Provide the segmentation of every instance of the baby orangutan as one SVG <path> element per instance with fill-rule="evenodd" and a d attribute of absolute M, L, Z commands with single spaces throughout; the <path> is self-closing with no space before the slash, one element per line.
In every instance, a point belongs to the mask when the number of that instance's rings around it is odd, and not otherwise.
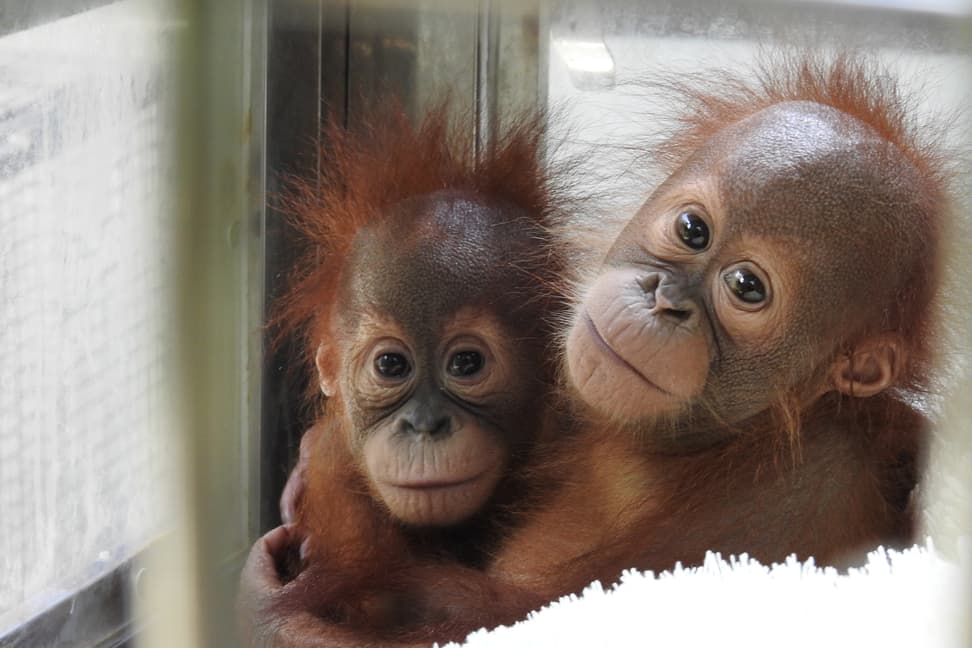
<path fill-rule="evenodd" d="M 313 248 L 283 305 L 281 326 L 301 330 L 326 400 L 321 418 L 308 433 L 302 490 L 296 510 L 296 533 L 305 536 L 302 570 L 270 606 L 280 614 L 307 609 L 330 623 L 328 637 L 334 642 L 351 629 L 366 637 L 401 636 L 412 626 L 449 626 L 445 609 L 430 609 L 396 577 L 412 564 L 450 562 L 481 568 L 509 524 L 512 503 L 523 506 L 525 479 L 518 475 L 536 445 L 555 432 L 547 404 L 555 367 L 551 329 L 557 283 L 565 274 L 557 253 L 548 246 L 548 226 L 554 213 L 551 191 L 540 166 L 541 120 L 523 121 L 477 160 L 448 131 L 444 110 L 438 110 L 417 131 L 401 116 L 357 139 L 333 127 L 329 133 L 331 167 L 320 187 L 301 183 L 288 206 Z"/>
<path fill-rule="evenodd" d="M 942 155 L 933 132 L 913 130 L 914 118 L 891 77 L 871 63 L 848 55 L 826 61 L 812 57 L 782 57 L 757 69 L 754 79 L 713 73 L 701 87 L 672 83 L 669 96 L 683 109 L 681 124 L 661 152 L 672 171 L 620 234 L 597 273 L 584 284 L 565 344 L 570 388 L 588 420 L 578 438 L 571 481 L 503 549 L 503 556 L 490 568 L 499 581 L 516 584 L 504 597 L 525 591 L 553 596 L 580 589 L 594 578 L 613 583 L 625 567 L 658 570 L 701 563 L 706 551 L 750 555 L 768 564 L 793 554 L 821 565 L 848 565 L 879 544 L 911 544 L 914 530 L 912 499 L 929 425 L 906 396 L 929 391 L 937 336 L 935 306 L 940 290 L 940 241 L 948 223 Z"/>

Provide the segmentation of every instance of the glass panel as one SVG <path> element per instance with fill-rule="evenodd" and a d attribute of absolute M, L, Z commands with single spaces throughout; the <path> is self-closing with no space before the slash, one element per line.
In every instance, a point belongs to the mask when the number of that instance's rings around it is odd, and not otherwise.
<path fill-rule="evenodd" d="M 165 98 L 172 79 L 163 15 L 152 2 L 119 2 L 0 38 L 0 469 L 0 635 L 132 557 L 171 521 L 170 501 L 166 494 L 176 428 L 167 382 L 172 351 L 171 292 L 173 230 L 171 218 L 171 115 Z"/>
<path fill-rule="evenodd" d="M 549 57 L 547 93 L 549 105 L 563 110 L 568 118 L 555 122 L 567 144 L 558 149 L 559 154 L 592 156 L 584 174 L 593 180 L 588 187 L 614 196 L 605 209 L 631 214 L 659 178 L 651 161 L 637 155 L 665 125 L 649 117 L 664 113 L 667 99 L 645 87 L 654 72 L 692 73 L 718 67 L 744 67 L 760 53 L 776 47 L 804 46 L 812 48 L 868 47 L 899 72 L 907 87 L 924 88 L 922 109 L 940 111 L 945 115 L 969 103 L 967 38 L 961 23 L 952 15 L 931 12 L 934 8 L 960 10 L 962 3 L 877 3 L 889 8 L 905 6 L 926 11 L 908 12 L 814 3 L 723 2 L 674 2 L 662 0 L 600 4 L 582 0 L 564 0 L 550 3 L 545 41 Z"/>

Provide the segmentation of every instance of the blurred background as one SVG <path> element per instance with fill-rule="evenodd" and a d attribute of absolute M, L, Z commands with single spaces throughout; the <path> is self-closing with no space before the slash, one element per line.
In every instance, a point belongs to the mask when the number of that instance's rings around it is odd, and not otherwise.
<path fill-rule="evenodd" d="M 232 601 L 237 574 L 253 539 L 280 522 L 277 501 L 308 418 L 298 402 L 305 382 L 288 343 L 270 352 L 264 338 L 264 318 L 295 256 L 293 236 L 272 205 L 286 174 L 315 174 L 321 166 L 320 121 L 334 118 L 354 130 L 368 107 L 398 96 L 414 118 L 448 93 L 456 110 L 477 116 L 468 138 L 483 142 L 515 110 L 541 105 L 558 111 L 551 137 L 551 157 L 584 155 L 578 191 L 590 197 L 587 217 L 610 223 L 633 212 L 653 188 L 658 172 L 641 153 L 660 127 L 651 117 L 666 100 L 639 83 L 657 70 L 690 72 L 715 66 L 742 66 L 773 46 L 852 47 L 875 52 L 921 97 L 921 111 L 951 124 L 949 145 L 961 153 L 970 143 L 972 0 L 869 0 L 856 2 L 556 1 L 477 1 L 181 0 L 6 0 L 0 4 L 0 646 L 232 646 Z M 945 556 L 957 556 L 961 536 L 969 537 L 972 415 L 966 358 L 972 266 L 957 248 L 950 269 L 951 342 L 943 354 L 942 400 L 927 404 L 941 422 L 923 494 L 925 528 Z M 955 183 L 960 210 L 967 203 L 967 169 Z"/>

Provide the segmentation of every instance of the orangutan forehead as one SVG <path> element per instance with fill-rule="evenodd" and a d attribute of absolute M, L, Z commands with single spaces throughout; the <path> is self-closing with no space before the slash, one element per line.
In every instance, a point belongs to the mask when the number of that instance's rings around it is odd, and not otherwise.
<path fill-rule="evenodd" d="M 391 315 L 406 327 L 434 329 L 439 327 L 444 319 L 466 305 L 477 305 L 499 290 L 481 269 L 462 264 L 454 259 L 452 264 L 442 264 L 440 260 L 425 254 L 417 254 L 411 257 L 392 251 L 387 256 L 369 255 L 367 260 L 353 265 L 345 283 L 345 301 L 353 312 L 370 312 Z"/>
<path fill-rule="evenodd" d="M 817 240 L 824 235 L 828 240 L 847 239 L 857 245 L 876 237 L 886 242 L 897 235 L 921 186 L 918 174 L 901 152 L 868 125 L 829 106 L 803 101 L 782 103 L 763 110 L 733 125 L 713 138 L 708 156 L 719 163 L 710 166 L 710 178 L 716 183 L 725 208 L 731 215 L 730 227 L 746 230 L 758 229 L 772 234 Z"/>
<path fill-rule="evenodd" d="M 877 159 L 877 149 L 885 149 L 885 143 L 873 129 L 854 118 L 830 107 L 810 102 L 787 102 L 769 107 L 731 126 L 714 138 L 712 146 L 718 150 L 725 161 L 721 172 L 726 189 L 735 193 L 756 192 L 772 194 L 773 187 L 783 185 L 805 192 L 837 192 L 847 189 L 841 179 L 849 173 L 855 175 L 881 173 L 873 167 L 876 162 L 887 162 Z M 874 185 L 869 185 L 870 192 L 874 190 Z"/>
<path fill-rule="evenodd" d="M 439 258 L 462 265 L 478 260 L 479 256 L 469 254 L 476 250 L 487 250 L 494 254 L 513 254 L 540 230 L 522 209 L 509 204 L 486 202 L 469 192 L 454 190 L 444 190 L 432 194 L 410 198 L 388 208 L 383 219 L 363 229 L 359 237 L 362 245 L 392 246 L 407 254 L 424 252 L 426 257 Z"/>
<path fill-rule="evenodd" d="M 501 301 L 503 294 L 523 287 L 530 275 L 524 268 L 534 256 L 538 238 L 537 226 L 516 209 L 487 205 L 455 192 L 443 192 L 398 204 L 386 218 L 362 229 L 355 238 L 353 251 L 344 276 L 344 294 L 357 310 L 368 308 L 395 315 L 404 321 L 440 320 L 455 313 L 465 306 L 489 308 Z"/>

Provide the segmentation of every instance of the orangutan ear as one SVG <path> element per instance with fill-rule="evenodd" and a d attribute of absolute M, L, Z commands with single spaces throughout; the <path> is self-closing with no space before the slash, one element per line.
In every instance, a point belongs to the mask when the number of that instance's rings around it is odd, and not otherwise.
<path fill-rule="evenodd" d="M 830 375 L 834 389 L 849 396 L 865 398 L 879 394 L 895 384 L 903 371 L 906 358 L 905 348 L 899 336 L 892 334 L 882 334 L 871 338 L 858 345 L 851 351 L 837 358 L 832 367 Z"/>
<path fill-rule="evenodd" d="M 332 397 L 336 393 L 337 383 L 337 355 L 336 350 L 331 348 L 323 342 L 318 348 L 315 355 L 315 362 L 317 369 L 320 389 L 326 397 Z"/>

